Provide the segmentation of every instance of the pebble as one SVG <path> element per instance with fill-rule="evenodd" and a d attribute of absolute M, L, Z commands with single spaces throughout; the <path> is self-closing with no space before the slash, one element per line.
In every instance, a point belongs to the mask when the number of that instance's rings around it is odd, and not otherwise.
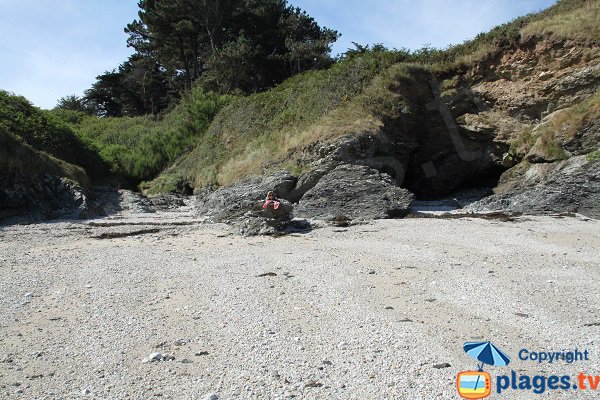
<path fill-rule="evenodd" d="M 153 352 L 155 353 L 151 353 L 148 357 L 143 359 L 142 362 L 145 363 L 151 362 L 170 361 L 175 359 L 174 355 L 163 354 L 159 352 Z"/>
<path fill-rule="evenodd" d="M 352 252 L 328 251 L 328 245 L 339 246 L 326 228 L 314 231 L 316 240 L 305 237 L 236 239 L 238 253 L 220 254 L 226 243 L 218 244 L 212 239 L 198 249 L 198 264 L 170 257 L 181 253 L 177 243 L 128 244 L 116 250 L 111 243 L 78 240 L 76 235 L 28 240 L 27 246 L 48 246 L 55 240 L 62 248 L 45 251 L 34 266 L 39 273 L 29 276 L 29 269 L 6 271 L 5 317 L 2 326 L 11 345 L 0 354 L 4 387 L 0 398 L 24 399 L 50 397 L 50 388 L 57 398 L 122 398 L 126 392 L 132 398 L 160 398 L 232 399 L 335 398 L 386 399 L 401 398 L 410 391 L 413 398 L 456 398 L 453 370 L 458 365 L 473 367 L 462 351 L 464 341 L 490 335 L 495 342 L 510 343 L 511 328 L 498 322 L 516 312 L 529 313 L 530 319 L 516 318 L 521 326 L 514 334 L 515 341 L 543 344 L 549 338 L 571 332 L 571 341 L 591 346 L 600 318 L 594 315 L 571 321 L 578 329 L 557 318 L 580 302 L 592 313 L 595 286 L 583 276 L 591 252 L 579 254 L 566 281 L 556 278 L 563 271 L 559 262 L 537 268 L 538 257 L 526 258 L 531 251 L 525 246 L 516 254 L 506 252 L 506 263 L 516 266 L 510 273 L 497 266 L 498 283 L 489 280 L 488 268 L 482 270 L 476 254 L 497 251 L 496 243 L 488 246 L 486 236 L 467 244 L 474 256 L 463 263 L 465 271 L 475 271 L 487 290 L 506 285 L 515 295 L 509 299 L 500 297 L 497 304 L 484 304 L 483 325 L 434 308 L 433 304 L 462 304 L 469 307 L 486 298 L 480 287 L 463 286 L 452 270 L 438 269 L 447 261 L 441 250 L 449 246 L 442 239 L 460 242 L 449 230 L 455 223 L 474 228 L 467 236 L 487 230 L 488 223 L 464 221 L 438 223 L 448 236 L 431 231 L 432 254 L 416 250 L 407 234 L 405 246 L 389 246 L 375 237 L 356 242 L 342 242 L 344 251 L 352 245 Z M 531 303 L 547 279 L 555 281 L 555 295 L 562 304 L 549 297 L 546 311 Z M 408 223 L 420 233 L 423 220 L 377 221 L 396 238 Z M 0 250 L 13 254 L 26 245 L 4 241 L 12 230 L 33 230 L 36 226 L 2 228 Z M 400 261 L 408 265 L 417 260 L 423 267 L 390 277 Z M 278 254 L 289 247 L 305 255 L 291 264 Z M 358 275 L 352 261 L 354 249 L 364 252 L 364 267 Z M 194 227 L 181 241 L 208 235 L 201 226 Z M 534 282 L 520 279 L 533 269 L 545 278 Z M 511 231 L 541 224 L 525 221 L 505 227 Z M 252 278 L 272 268 L 280 278 Z M 573 283 L 581 287 L 576 299 L 567 295 Z M 32 292 L 32 304 L 17 308 L 28 292 Z M 63 244 L 86 249 L 63 254 Z M 377 283 L 376 293 L 367 293 L 366 283 Z M 161 299 L 171 291 L 178 294 L 172 302 Z M 49 367 L 59 366 L 55 377 L 50 379 Z M 178 355 L 176 361 L 166 362 L 167 353 Z M 173 247 L 168 258 L 162 251 L 163 246 Z M 282 280 L 287 270 L 298 278 Z M 60 315 L 61 320 L 50 324 L 47 319 Z M 509 240 L 510 235 L 499 234 L 498 241 Z M 597 226 L 580 227 L 597 233 Z M 376 275 L 364 276 L 377 265 Z M 127 363 L 133 353 L 136 366 Z M 422 308 L 430 307 L 435 311 L 432 315 Z M 45 378 L 32 379 L 40 371 Z M 23 379 L 19 387 L 9 385 Z M 51 347 L 46 338 L 55 337 Z M 143 356 L 149 364 L 139 365 Z M 388 278 L 369 282 L 381 275 Z M 434 222 L 427 220 L 428 232 Z M 79 264 L 91 266 L 80 271 Z M 433 344 L 432 353 L 423 353 Z M 394 306 L 394 313 L 383 309 Z"/>

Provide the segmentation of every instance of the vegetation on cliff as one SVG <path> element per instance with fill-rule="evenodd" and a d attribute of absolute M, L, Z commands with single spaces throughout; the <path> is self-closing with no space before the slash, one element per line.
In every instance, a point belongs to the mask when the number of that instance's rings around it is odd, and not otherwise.
<path fill-rule="evenodd" d="M 600 41 L 597 25 L 600 2 L 589 0 L 562 0 L 547 10 L 518 18 L 464 43 L 444 49 L 388 50 L 380 46 L 358 46 L 333 63 L 326 52 L 337 33 L 318 26 L 309 16 L 288 7 L 286 1 L 272 0 L 273 9 L 264 15 L 248 1 L 232 3 L 214 10 L 214 21 L 202 21 L 194 16 L 187 23 L 179 8 L 187 2 L 174 2 L 173 9 L 155 9 L 154 2 L 141 2 L 144 14 L 127 28 L 138 54 L 119 68 L 98 78 L 96 100 L 66 97 L 57 109 L 47 112 L 32 107 L 25 99 L 0 92 L 0 121 L 9 132 L 34 148 L 84 168 L 92 178 L 104 175 L 107 170 L 127 184 L 138 185 L 151 192 L 177 191 L 187 184 L 197 188 L 230 183 L 246 176 L 282 167 L 302 173 L 303 164 L 296 162 L 298 153 L 312 144 L 342 135 L 376 130 L 401 113 L 411 114 L 413 105 L 403 89 L 410 81 L 430 76 L 439 77 L 446 94 L 458 87 L 458 73 L 502 50 L 533 40 L 570 40 L 588 43 Z M 266 60 L 259 53 L 251 57 L 247 53 L 261 37 L 257 31 L 254 36 L 241 28 L 242 22 L 220 20 L 229 6 L 236 8 L 248 6 L 247 12 L 264 22 L 275 17 L 279 31 L 267 33 L 274 42 L 283 40 L 286 49 L 279 58 Z M 190 39 L 181 52 L 175 47 L 164 48 L 157 39 L 164 34 L 164 42 L 172 42 L 161 21 L 168 14 L 180 19 L 179 32 Z M 548 150 L 556 143 L 552 134 L 528 130 L 514 143 L 513 150 L 526 154 L 539 137 L 547 138 Z M 592 114 L 580 110 L 589 103 L 569 108 L 553 128 L 577 125 Z M 210 29 L 201 34 L 204 47 L 192 47 L 200 27 L 226 25 L 227 34 L 211 44 Z M 252 78 L 257 71 L 278 70 L 284 65 L 285 75 L 260 74 L 269 80 L 259 83 Z M 189 64 L 189 55 L 202 50 L 202 65 Z M 300 57 L 319 54 L 317 65 Z M 241 69 L 230 69 L 244 60 L 253 61 Z M 137 92 L 146 94 L 144 98 L 123 98 Z M 284 29 L 280 21 L 297 22 Z M 303 48 L 312 39 L 316 47 Z M 233 80 L 234 76 L 242 76 L 245 80 Z M 206 2 L 220 7 L 221 2 Z"/>

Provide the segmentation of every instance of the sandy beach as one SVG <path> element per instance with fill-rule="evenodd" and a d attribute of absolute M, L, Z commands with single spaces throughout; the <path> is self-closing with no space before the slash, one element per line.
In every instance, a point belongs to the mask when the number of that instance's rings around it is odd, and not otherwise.
<path fill-rule="evenodd" d="M 325 226 L 306 233 L 276 237 L 241 237 L 220 224 L 206 224 L 176 214 L 143 218 L 100 219 L 93 222 L 60 222 L 0 227 L 0 397 L 10 399 L 156 399 L 456 399 L 455 374 L 478 365 L 462 351 L 463 342 L 491 340 L 512 358 L 511 366 L 485 368 L 493 377 L 510 373 L 577 376 L 580 372 L 600 373 L 600 295 L 599 274 L 600 221 L 581 217 L 523 217 L 507 222 L 474 218 L 382 220 L 344 228 Z M 589 361 L 544 363 L 519 360 L 521 349 L 539 352 L 568 350 L 589 349 Z M 542 395 L 522 390 L 508 390 L 491 398 L 522 399 L 549 398 L 596 399 L 598 391 L 548 390 Z"/>

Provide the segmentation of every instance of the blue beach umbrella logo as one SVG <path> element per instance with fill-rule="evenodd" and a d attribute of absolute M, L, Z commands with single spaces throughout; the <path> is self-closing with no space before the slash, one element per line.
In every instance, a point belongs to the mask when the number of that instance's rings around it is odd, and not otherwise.
<path fill-rule="evenodd" d="M 510 357 L 489 341 L 485 342 L 466 342 L 463 347 L 465 352 L 471 357 L 478 361 L 478 372 L 463 372 L 458 375 L 457 382 L 458 390 L 461 397 L 468 399 L 482 399 L 489 396 L 491 392 L 491 378 L 489 373 L 482 371 L 485 364 L 493 366 L 507 366 L 510 362 Z"/>
<path fill-rule="evenodd" d="M 465 352 L 471 357 L 479 361 L 478 370 L 483 372 L 483 365 L 485 364 L 493 366 L 507 366 L 510 362 L 510 357 L 489 341 L 485 342 L 466 342 L 463 347 Z"/>

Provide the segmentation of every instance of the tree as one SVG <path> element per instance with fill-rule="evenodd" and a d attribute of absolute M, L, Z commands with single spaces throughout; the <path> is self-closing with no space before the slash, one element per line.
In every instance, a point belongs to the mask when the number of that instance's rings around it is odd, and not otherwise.
<path fill-rule="evenodd" d="M 300 9 L 289 6 L 286 0 L 142 0 L 137 4 L 140 8 L 139 18 L 126 26 L 125 32 L 129 34 L 128 45 L 134 48 L 141 55 L 155 59 L 175 81 L 182 79 L 186 88 L 191 88 L 194 81 L 208 73 L 206 81 L 209 86 L 217 85 L 221 92 L 239 91 L 250 92 L 268 88 L 294 74 L 313 68 L 321 68 L 333 62 L 329 54 L 331 45 L 339 36 L 335 31 L 321 27 L 307 14 Z M 238 74 L 233 71 L 230 62 L 236 64 Z"/>
<path fill-rule="evenodd" d="M 94 108 L 85 97 L 80 97 L 73 94 L 60 98 L 57 103 L 54 109 L 62 109 L 74 111 L 83 112 L 87 114 L 93 114 Z"/>
<path fill-rule="evenodd" d="M 116 70 L 106 72 L 102 75 L 98 76 L 96 82 L 85 93 L 85 101 L 92 106 L 96 115 L 103 116 L 112 116 L 133 115 L 156 114 L 169 107 L 176 97 L 172 92 L 168 74 L 153 58 L 145 56 L 134 54 Z"/>
<path fill-rule="evenodd" d="M 141 54 L 155 58 L 173 74 L 179 74 L 183 76 L 186 88 L 191 88 L 192 84 L 202 73 L 205 62 L 223 43 L 225 34 L 224 29 L 225 19 L 232 15 L 234 7 L 240 4 L 240 0 L 142 0 L 138 2 L 140 19 L 127 25 L 125 32 L 129 34 L 128 45 L 134 48 Z"/>

